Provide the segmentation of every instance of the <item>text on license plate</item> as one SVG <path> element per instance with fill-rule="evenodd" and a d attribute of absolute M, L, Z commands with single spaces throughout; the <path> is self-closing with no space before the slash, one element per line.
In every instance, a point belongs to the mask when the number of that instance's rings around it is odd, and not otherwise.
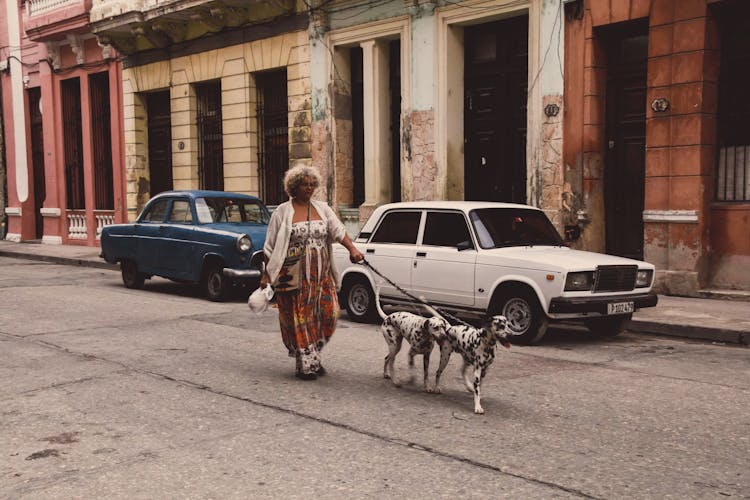
<path fill-rule="evenodd" d="M 607 303 L 607 314 L 625 314 L 634 312 L 634 302 L 619 302 L 615 303 Z"/>

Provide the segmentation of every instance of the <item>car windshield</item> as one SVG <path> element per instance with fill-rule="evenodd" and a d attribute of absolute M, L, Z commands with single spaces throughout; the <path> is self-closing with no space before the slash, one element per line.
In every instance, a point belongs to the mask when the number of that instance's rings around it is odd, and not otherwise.
<path fill-rule="evenodd" d="M 241 223 L 253 223 L 266 224 L 270 221 L 270 216 L 266 208 L 261 203 L 256 201 L 238 198 L 218 197 L 205 197 L 196 199 L 196 210 L 198 217 L 199 223 L 214 223 L 218 222 Z"/>
<path fill-rule="evenodd" d="M 556 246 L 564 245 L 563 241 L 552 224 L 543 212 L 538 210 L 517 208 L 486 208 L 472 210 L 469 215 L 482 248 L 498 248 L 512 246 L 524 246 L 533 245 Z"/>

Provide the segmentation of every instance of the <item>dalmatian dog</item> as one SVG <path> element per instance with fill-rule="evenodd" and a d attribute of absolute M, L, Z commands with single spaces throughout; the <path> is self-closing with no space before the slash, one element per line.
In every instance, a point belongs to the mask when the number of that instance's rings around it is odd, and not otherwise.
<path fill-rule="evenodd" d="M 391 379 L 396 387 L 400 387 L 400 383 L 395 379 L 394 366 L 395 359 L 402 346 L 402 341 L 406 339 L 410 346 L 409 355 L 409 366 L 414 367 L 413 359 L 415 355 L 423 355 L 424 385 L 426 393 L 434 392 L 437 383 L 433 386 L 429 384 L 429 368 L 430 356 L 436 339 L 444 337 L 450 324 L 440 316 L 427 318 L 410 312 L 402 311 L 386 314 L 380 306 L 379 293 L 379 287 L 375 289 L 375 302 L 376 308 L 383 321 L 381 331 L 388 346 L 388 353 L 385 357 L 383 376 L 387 379 Z"/>
<path fill-rule="evenodd" d="M 485 413 L 480 401 L 481 396 L 480 391 L 481 382 L 495 357 L 495 348 L 498 343 L 509 349 L 510 345 L 507 339 L 508 330 L 506 317 L 500 315 L 491 316 L 488 324 L 481 328 L 476 328 L 469 325 L 453 325 L 446 329 L 444 336 L 436 339 L 440 346 L 440 363 L 435 378 L 436 392 L 440 392 L 439 381 L 453 351 L 460 353 L 463 359 L 462 376 L 467 390 L 474 394 L 474 413 L 479 414 Z M 433 314 L 438 314 L 432 309 Z"/>

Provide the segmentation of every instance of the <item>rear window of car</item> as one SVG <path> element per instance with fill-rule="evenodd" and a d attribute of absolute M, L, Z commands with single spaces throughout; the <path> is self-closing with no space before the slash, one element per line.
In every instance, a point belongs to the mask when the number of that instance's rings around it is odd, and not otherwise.
<path fill-rule="evenodd" d="M 372 236 L 371 243 L 386 243 L 409 244 L 416 244 L 421 216 L 421 212 L 417 211 L 394 211 L 386 214 Z"/>
<path fill-rule="evenodd" d="M 267 224 L 270 218 L 267 210 L 260 202 L 256 202 L 252 200 L 218 197 L 196 198 L 196 210 L 198 217 L 200 223 L 226 222 L 235 223 L 248 222 L 252 223 Z"/>
<path fill-rule="evenodd" d="M 463 213 L 457 212 L 427 212 L 427 215 L 422 245 L 457 247 L 459 243 L 471 243 L 471 236 Z"/>
<path fill-rule="evenodd" d="M 172 205 L 172 209 L 170 214 L 169 221 L 175 223 L 192 223 L 192 214 L 188 200 L 175 200 Z"/>
<path fill-rule="evenodd" d="M 151 206 L 149 206 L 146 212 L 143 216 L 141 221 L 150 222 L 163 222 L 165 219 L 168 204 L 169 200 L 167 199 L 155 201 Z"/>

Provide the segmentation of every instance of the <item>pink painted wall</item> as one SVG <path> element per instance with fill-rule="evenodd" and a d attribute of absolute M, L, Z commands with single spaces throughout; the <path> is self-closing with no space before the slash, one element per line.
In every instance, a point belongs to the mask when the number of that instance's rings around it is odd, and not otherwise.
<path fill-rule="evenodd" d="M 94 37 L 83 40 L 84 64 L 79 66 L 76 56 L 66 38 L 69 33 L 90 38 L 87 26 L 91 0 L 82 0 L 79 4 L 27 20 L 25 11 L 20 9 L 22 40 L 23 73 L 28 77 L 27 89 L 40 88 L 43 113 L 44 172 L 46 187 L 46 197 L 42 207 L 61 210 L 60 217 L 43 217 L 43 235 L 74 244 L 97 245 L 94 206 L 92 133 L 91 129 L 88 78 L 93 73 L 108 72 L 110 89 L 111 139 L 113 163 L 114 217 L 117 223 L 127 219 L 124 167 L 124 139 L 123 135 L 121 65 L 113 48 L 110 59 L 104 61 L 102 49 Z M 68 224 L 66 213 L 65 174 L 60 84 L 64 79 L 79 78 L 81 91 L 84 173 L 87 227 L 87 239 L 74 240 L 68 239 Z M 25 132 L 29 174 L 29 199 L 20 205 L 16 192 L 15 147 L 14 132 L 16 125 L 13 119 L 10 75 L 4 71 L 0 76 L 3 95 L 3 115 L 5 126 L 8 191 L 7 206 L 12 207 L 21 206 L 22 217 L 8 217 L 8 233 L 20 234 L 22 239 L 32 239 L 36 236 L 34 205 L 33 180 L 28 103 L 24 88 L 24 106 L 26 118 Z M 8 28 L 5 0 L 0 0 L 0 61 L 8 57 Z M 44 42 L 53 42 L 60 47 L 59 68 L 54 69 L 46 61 L 48 54 Z M 36 41 L 29 39 L 30 32 Z"/>

